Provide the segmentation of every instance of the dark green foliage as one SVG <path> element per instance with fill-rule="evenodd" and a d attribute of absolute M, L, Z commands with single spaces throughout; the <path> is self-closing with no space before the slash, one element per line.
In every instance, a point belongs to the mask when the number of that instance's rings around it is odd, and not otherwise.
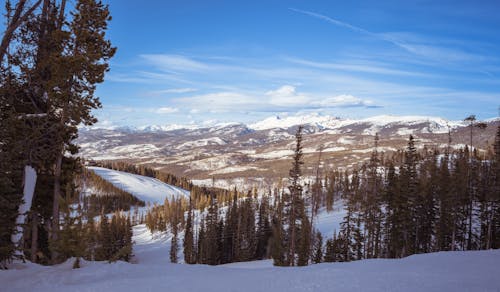
<path fill-rule="evenodd" d="M 264 196 L 261 200 L 258 213 L 257 232 L 256 236 L 257 238 L 257 243 L 255 257 L 258 259 L 263 259 L 268 257 L 269 250 L 268 252 L 269 241 L 272 235 L 271 225 L 269 219 L 269 212 L 270 212 L 269 208 L 268 197 Z"/>
<path fill-rule="evenodd" d="M 172 235 L 170 253 L 170 261 L 173 263 L 177 263 L 178 261 L 178 257 L 177 255 L 179 247 L 178 246 L 178 224 L 173 224 L 172 227 Z"/>
<path fill-rule="evenodd" d="M 193 213 L 191 202 L 190 202 L 189 206 L 187 219 L 185 229 L 185 234 L 183 243 L 184 259 L 185 263 L 190 264 L 194 264 L 196 261 L 196 256 L 194 248 L 193 225 L 193 218 L 192 211 Z"/>
<path fill-rule="evenodd" d="M 336 239 L 334 235 L 334 238 L 332 239 L 328 239 L 326 242 L 326 246 L 324 258 L 324 262 L 335 262 L 336 260 L 337 252 L 335 244 Z"/>
<path fill-rule="evenodd" d="M 132 228 L 130 222 L 130 218 L 123 216 L 117 213 L 112 216 L 111 221 L 108 220 L 107 216 L 102 215 L 100 221 L 98 230 L 97 240 L 95 243 L 95 249 L 94 260 L 103 261 L 101 260 L 115 261 L 120 260 L 129 261 L 132 255 Z M 89 251 L 86 256 L 89 256 L 93 253 Z"/>
<path fill-rule="evenodd" d="M 320 232 L 316 232 L 315 235 L 314 247 L 313 262 L 316 263 L 321 263 L 323 260 L 323 238 Z"/>

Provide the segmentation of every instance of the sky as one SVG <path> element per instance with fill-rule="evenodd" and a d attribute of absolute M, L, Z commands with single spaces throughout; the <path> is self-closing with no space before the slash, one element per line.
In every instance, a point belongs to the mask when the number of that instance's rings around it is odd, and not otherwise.
<path fill-rule="evenodd" d="M 159 0 L 137 1 L 107 0 L 113 17 L 107 35 L 118 49 L 104 83 L 97 87 L 104 108 L 95 112 L 102 125 L 119 125 L 186 124 L 207 122 L 251 122 L 275 115 L 290 115 L 316 113 L 348 118 L 360 118 L 385 114 L 439 116 L 456 121 L 474 113 L 480 120 L 497 116 L 500 99 L 500 1 L 225 1 Z"/>

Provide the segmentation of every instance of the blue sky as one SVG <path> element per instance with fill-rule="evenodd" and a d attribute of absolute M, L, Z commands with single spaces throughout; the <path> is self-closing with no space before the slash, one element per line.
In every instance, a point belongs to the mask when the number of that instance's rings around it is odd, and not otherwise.
<path fill-rule="evenodd" d="M 355 118 L 382 114 L 439 116 L 451 119 L 461 119 L 472 113 L 483 119 L 497 116 L 500 96 L 500 1 L 195 1 L 136 1 L 108 0 L 113 17 L 108 34 L 118 49 L 105 82 L 97 88 L 104 107 L 95 113 L 104 124 L 132 125 L 161 124 L 184 124 L 208 120 L 249 122 L 277 114 L 284 115 L 315 112 L 337 116 Z"/>

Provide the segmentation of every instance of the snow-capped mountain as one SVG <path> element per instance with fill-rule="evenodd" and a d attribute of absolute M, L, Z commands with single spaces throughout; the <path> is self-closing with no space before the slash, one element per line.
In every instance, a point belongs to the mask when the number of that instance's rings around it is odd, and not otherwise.
<path fill-rule="evenodd" d="M 246 184 L 250 181 L 261 183 L 281 177 L 286 177 L 294 144 L 294 135 L 298 125 L 304 125 L 304 148 L 306 167 L 306 172 L 317 167 L 319 148 L 322 148 L 321 168 L 350 167 L 367 159 L 373 150 L 375 133 L 379 134 L 378 151 L 391 152 L 404 148 L 411 133 L 417 138 L 417 147 L 445 147 L 448 142 L 448 134 L 450 130 L 453 147 L 458 148 L 470 143 L 468 124 L 462 121 L 450 121 L 437 117 L 415 116 L 391 116 L 387 115 L 361 119 L 344 119 L 316 114 L 294 116 L 272 117 L 251 124 L 233 123 L 223 124 L 212 122 L 202 124 L 155 126 L 133 128 L 129 127 L 81 128 L 79 142 L 83 157 L 98 160 L 126 160 L 136 163 L 147 164 L 181 176 L 186 176 L 200 183 L 212 183 L 212 177 L 223 180 L 225 184 Z M 485 121 L 489 126 L 485 130 L 475 129 L 473 143 L 484 149 L 488 140 L 491 143 L 500 120 L 498 118 Z"/>

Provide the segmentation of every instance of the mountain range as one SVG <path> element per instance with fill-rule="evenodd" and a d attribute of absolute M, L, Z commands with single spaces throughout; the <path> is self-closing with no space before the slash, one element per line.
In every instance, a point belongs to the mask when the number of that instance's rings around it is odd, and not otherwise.
<path fill-rule="evenodd" d="M 418 148 L 435 148 L 442 149 L 449 146 L 458 149 L 470 143 L 470 127 L 466 121 L 451 121 L 438 117 L 414 116 L 379 116 L 363 119 L 347 119 L 315 114 L 282 117 L 274 116 L 251 124 L 235 123 L 204 123 L 200 124 L 133 127 L 81 127 L 78 142 L 83 157 L 95 160 L 122 160 L 151 166 L 161 170 L 192 179 L 194 183 L 209 185 L 214 184 L 224 187 L 236 186 L 267 185 L 288 175 L 298 125 L 304 125 L 304 176 L 312 176 L 318 169 L 351 168 L 369 159 L 375 145 L 375 134 L 379 136 L 377 150 L 387 157 L 406 146 L 410 134 L 416 138 Z M 496 118 L 483 121 L 488 125 L 485 129 L 473 128 L 473 146 L 477 146 L 481 151 L 489 151 L 500 119 Z"/>

